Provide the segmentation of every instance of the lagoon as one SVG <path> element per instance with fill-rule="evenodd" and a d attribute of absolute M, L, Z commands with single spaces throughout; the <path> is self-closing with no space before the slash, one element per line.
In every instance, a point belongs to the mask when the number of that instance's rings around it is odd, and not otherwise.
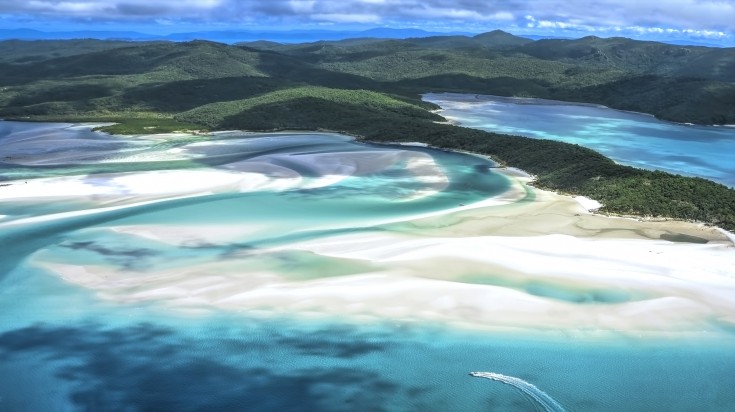
<path fill-rule="evenodd" d="M 679 124 L 659 120 L 650 115 L 614 110 L 602 106 L 525 98 L 510 98 L 494 96 L 446 93 L 422 95 L 425 100 L 442 106 L 441 115 L 459 125 L 500 133 L 543 139 L 557 140 L 590 148 L 622 164 L 653 170 L 660 170 L 672 173 L 706 178 L 735 188 L 735 128 L 722 126 L 706 126 Z"/>

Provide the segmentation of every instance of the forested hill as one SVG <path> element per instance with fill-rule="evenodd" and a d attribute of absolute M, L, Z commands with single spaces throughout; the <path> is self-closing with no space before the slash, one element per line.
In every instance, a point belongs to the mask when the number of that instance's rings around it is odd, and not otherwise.
<path fill-rule="evenodd" d="M 646 112 L 671 120 L 701 123 L 735 123 L 735 89 L 734 50 L 674 46 L 623 39 L 531 40 L 496 31 L 472 37 L 446 36 L 399 40 L 361 39 L 291 45 L 263 42 L 229 45 L 205 41 L 132 43 L 94 40 L 0 42 L 0 119 L 120 122 L 107 130 L 118 133 L 152 133 L 186 129 L 193 130 L 243 129 L 248 130 L 300 129 L 340 131 L 375 141 L 422 141 L 439 147 L 477 151 L 536 174 L 540 186 L 599 199 L 610 212 L 700 220 L 735 230 L 735 191 L 714 182 L 621 166 L 590 150 L 563 143 L 506 136 L 437 123 L 443 119 L 429 110 L 437 107 L 421 101 L 418 93 L 446 91 L 549 98 L 600 103 L 613 107 Z"/>
<path fill-rule="evenodd" d="M 472 37 L 458 36 L 433 37 L 399 40 L 366 39 L 293 45 L 249 44 L 253 47 L 266 49 L 290 55 L 325 69 L 362 76 L 413 92 L 446 91 L 543 98 L 604 104 L 614 108 L 650 113 L 667 120 L 705 124 L 735 123 L 735 48 L 714 48 L 691 46 L 679 46 L 620 38 L 587 37 L 575 40 L 530 40 L 498 31 Z"/>
<path fill-rule="evenodd" d="M 144 43 L 90 40 L 46 41 L 0 41 L 0 115 L 48 114 L 127 110 L 177 111 L 177 107 L 160 107 L 160 102 L 151 105 L 147 99 L 157 99 L 153 93 L 142 97 L 139 88 L 188 81 L 244 77 L 268 79 L 257 84 L 294 84 L 383 91 L 415 98 L 421 92 L 446 91 L 543 98 L 604 104 L 614 108 L 650 113 L 662 119 L 703 124 L 735 123 L 735 48 L 712 48 L 693 46 L 680 46 L 618 38 L 587 37 L 575 40 L 529 40 L 499 30 L 474 36 L 441 36 L 395 40 L 369 38 L 299 44 L 256 42 L 234 46 L 202 41 L 183 43 L 158 42 Z M 202 103 L 250 97 L 257 87 L 239 85 L 233 90 L 196 101 Z M 211 85 L 197 84 L 198 90 L 205 90 Z M 220 86 L 213 84 L 218 93 L 223 92 Z M 37 104 L 55 102 L 40 108 Z"/>

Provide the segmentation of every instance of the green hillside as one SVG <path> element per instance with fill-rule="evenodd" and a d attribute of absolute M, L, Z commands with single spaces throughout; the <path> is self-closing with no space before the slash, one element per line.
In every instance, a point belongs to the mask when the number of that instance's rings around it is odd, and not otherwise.
<path fill-rule="evenodd" d="M 509 33 L 499 30 L 495 30 L 490 32 L 479 34 L 473 37 L 474 40 L 486 47 L 493 48 L 510 48 L 525 45 L 534 42 L 531 40 L 526 38 L 515 36 Z"/>
<path fill-rule="evenodd" d="M 276 92 L 240 101 L 215 103 L 176 115 L 177 120 L 202 124 L 215 129 L 275 130 L 288 129 L 329 130 L 349 133 L 365 140 L 383 142 L 424 142 L 440 148 L 470 151 L 490 155 L 498 161 L 524 169 L 536 175 L 538 186 L 569 193 L 586 195 L 599 200 L 605 205 L 604 211 L 623 214 L 670 217 L 710 222 L 731 230 L 735 229 L 735 191 L 720 184 L 703 179 L 677 176 L 661 172 L 647 171 L 617 164 L 596 152 L 582 147 L 553 141 L 501 135 L 477 130 L 436 123 L 437 116 L 414 105 L 375 92 L 307 87 Z"/>
<path fill-rule="evenodd" d="M 609 83 L 573 89 L 555 88 L 550 95 L 554 99 L 583 102 L 593 102 L 620 109 L 649 113 L 661 119 L 673 121 L 688 120 L 692 123 L 719 124 L 731 124 L 735 115 L 735 83 L 712 81 L 694 77 L 671 78 L 652 75 L 626 77 Z"/>
<path fill-rule="evenodd" d="M 218 101 L 243 99 L 285 87 L 312 85 L 334 88 L 361 89 L 392 93 L 414 98 L 427 91 L 446 91 L 546 98 L 597 103 L 620 109 L 642 111 L 670 120 L 703 124 L 718 123 L 735 123 L 735 85 L 735 50 L 677 46 L 619 38 L 604 39 L 589 37 L 576 40 L 529 40 L 498 31 L 472 36 L 442 36 L 401 40 L 363 39 L 284 45 L 271 42 L 256 42 L 235 46 L 199 41 L 184 43 L 135 43 L 88 41 L 69 41 L 69 48 L 53 47 L 61 42 L 0 42 L 0 48 L 7 57 L 0 61 L 0 115 L 6 116 L 75 114 L 97 112 L 150 111 L 175 113 Z"/>
<path fill-rule="evenodd" d="M 363 90 L 348 90 L 309 86 L 286 89 L 264 94 L 248 99 L 211 103 L 177 115 L 173 118 L 180 121 L 204 125 L 212 129 L 231 129 L 264 130 L 291 129 L 325 129 L 349 132 L 362 131 L 379 118 L 381 123 L 405 120 L 403 118 L 440 121 L 444 119 L 416 105 L 384 94 Z"/>
<path fill-rule="evenodd" d="M 735 85 L 732 78 L 732 50 L 673 46 L 622 39 L 595 39 L 532 41 L 498 31 L 472 37 L 452 36 L 399 40 L 364 39 L 291 45 L 257 42 L 234 46 L 202 41 L 179 43 L 138 43 L 70 41 L 68 51 L 54 43 L 0 42 L 7 58 L 0 60 L 0 117 L 12 119 L 119 122 L 105 130 L 116 133 L 145 133 L 181 130 L 268 130 L 297 129 L 341 131 L 371 141 L 422 141 L 441 148 L 468 150 L 485 154 L 539 176 L 536 185 L 599 199 L 609 212 L 701 220 L 735 230 L 735 190 L 710 181 L 620 166 L 592 150 L 559 142 L 507 136 L 438 123 L 444 119 L 430 111 L 436 107 L 419 99 L 419 93 L 445 91 L 553 98 L 571 101 L 601 103 L 613 107 L 650 113 L 666 119 L 699 123 L 735 123 Z"/>
<path fill-rule="evenodd" d="M 33 41 L 13 40 L 0 41 L 0 64 L 7 63 L 23 64 L 26 63 L 37 63 L 46 60 L 62 57 L 77 55 L 130 46 L 130 42 L 122 41 L 99 40 L 91 39 L 81 39 L 77 40 L 37 40 Z"/>
<path fill-rule="evenodd" d="M 526 44 L 518 50 L 525 54 L 542 59 L 564 62 L 577 65 L 611 68 L 631 73 L 678 77 L 683 76 L 692 76 L 704 79 L 730 82 L 735 81 L 735 49 L 720 49 L 692 46 L 678 46 L 654 42 L 637 41 L 625 38 L 609 38 L 605 39 L 591 36 L 575 40 L 566 40 L 548 39 Z"/>
<path fill-rule="evenodd" d="M 119 76 L 146 75 L 142 80 L 149 81 L 167 81 L 200 78 L 213 78 L 233 76 L 263 76 L 255 67 L 258 63 L 258 53 L 216 43 L 199 41 L 186 43 L 127 44 L 129 46 L 45 60 L 42 64 L 7 64 L 0 67 L 0 73 L 5 84 L 26 84 L 42 79 L 76 79 L 87 76 Z"/>
<path fill-rule="evenodd" d="M 352 43 L 340 42 L 325 42 L 275 47 L 271 44 L 269 49 L 296 57 L 301 60 L 328 70 L 367 77 L 378 82 L 390 84 L 393 90 L 416 94 L 430 90 L 492 94 L 505 96 L 536 97 L 604 104 L 614 108 L 651 113 L 663 119 L 702 124 L 735 123 L 735 113 L 728 102 L 735 102 L 735 50 L 688 46 L 678 46 L 619 38 L 603 39 L 591 36 L 575 40 L 558 39 L 533 41 L 497 31 L 471 37 L 451 36 Z M 681 96 L 694 96 L 690 100 Z"/>

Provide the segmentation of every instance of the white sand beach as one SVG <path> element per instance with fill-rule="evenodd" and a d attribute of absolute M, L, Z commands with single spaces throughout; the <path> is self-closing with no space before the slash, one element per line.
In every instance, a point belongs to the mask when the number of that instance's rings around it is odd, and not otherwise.
<path fill-rule="evenodd" d="M 137 204 L 165 198 L 198 196 L 216 193 L 265 191 L 281 191 L 298 188 L 317 188 L 332 185 L 350 176 L 356 176 L 378 172 L 394 164 L 405 164 L 405 169 L 412 179 L 424 185 L 423 190 L 418 190 L 405 200 L 429 196 L 445 188 L 450 183 L 441 168 L 428 154 L 398 150 L 386 151 L 341 152 L 322 154 L 276 155 L 260 156 L 252 159 L 225 164 L 217 168 L 198 168 L 178 170 L 170 170 L 43 178 L 24 181 L 9 181 L 1 188 L 0 199 L 5 202 L 32 202 L 70 199 L 90 203 L 90 206 L 106 206 L 112 204 Z M 304 177 L 298 172 L 299 168 L 313 170 L 313 177 Z M 206 146 L 205 144 L 193 144 L 188 146 Z"/>
<path fill-rule="evenodd" d="M 509 171 L 515 183 L 509 199 L 476 204 L 388 225 L 389 231 L 332 236 L 264 249 L 223 260 L 179 267 L 131 272 L 104 266 L 67 264 L 44 259 L 43 252 L 35 259 L 38 264 L 74 284 L 95 290 L 102 298 L 123 302 L 152 301 L 185 311 L 217 310 L 242 311 L 249 313 L 301 316 L 341 316 L 363 321 L 432 322 L 466 328 L 527 333 L 562 333 L 591 338 L 611 333 L 629 336 L 677 336 L 689 334 L 716 334 L 735 327 L 735 250 L 731 241 L 718 229 L 685 222 L 652 222 L 602 216 L 587 212 L 595 203 L 524 186 L 528 178 Z M 369 268 L 350 275 L 293 280 L 274 267 L 252 265 L 254 258 L 295 251 Z M 227 243 L 255 227 L 141 225 L 112 227 L 115 232 L 175 244 L 190 242 Z M 662 235 L 696 237 L 701 243 L 674 242 L 662 239 Z M 532 201 L 516 202 L 529 189 L 535 194 Z"/>
<path fill-rule="evenodd" d="M 533 178 L 521 169 L 492 169 L 511 180 L 509 189 L 495 197 L 434 212 L 418 212 L 408 216 L 370 216 L 348 224 L 363 227 L 379 226 L 381 230 L 329 233 L 270 246 L 240 249 L 222 256 L 142 267 L 81 263 L 42 250 L 32 255 L 31 261 L 73 284 L 90 289 L 99 297 L 116 302 L 152 302 L 187 312 L 220 310 L 268 315 L 345 317 L 358 321 L 430 322 L 467 328 L 529 333 L 559 333 L 591 338 L 609 333 L 631 336 L 668 336 L 727 333 L 735 328 L 735 250 L 733 234 L 705 225 L 676 221 L 646 221 L 593 214 L 601 205 L 592 198 L 566 196 L 528 186 Z M 208 168 L 69 176 L 5 182 L 0 192 L 3 202 L 20 205 L 67 201 L 82 208 L 33 216 L 0 216 L 0 230 L 16 229 L 47 222 L 169 200 L 211 194 L 327 187 L 352 176 L 369 175 L 396 166 L 414 188 L 393 201 L 411 201 L 445 189 L 450 182 L 443 168 L 428 154 L 406 150 L 374 150 L 323 152 L 317 150 L 290 154 L 274 152 Z M 131 245 L 153 242 L 163 249 L 239 245 L 244 238 L 274 231 L 268 222 L 243 220 L 239 222 L 194 224 L 184 220 L 166 223 L 109 224 L 93 230 L 122 238 Z M 232 146 L 258 144 L 256 140 L 235 138 L 224 141 L 199 141 L 161 152 L 131 153 L 115 161 L 186 159 L 226 155 Z M 12 148 L 13 163 L 45 161 L 26 157 L 28 136 L 19 133 Z M 312 224 L 308 230 L 345 229 L 346 222 Z M 75 151 L 65 151 L 52 158 L 74 159 Z M 53 127 L 43 139 L 57 139 Z"/>

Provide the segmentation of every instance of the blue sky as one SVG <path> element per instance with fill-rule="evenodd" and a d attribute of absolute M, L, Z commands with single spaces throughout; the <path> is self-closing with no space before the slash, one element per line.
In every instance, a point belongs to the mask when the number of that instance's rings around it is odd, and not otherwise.
<path fill-rule="evenodd" d="M 725 44 L 735 44 L 735 0 L 704 1 L 699 0 L 447 0 L 0 0 L 0 28 L 29 28 L 48 31 L 87 30 L 132 30 L 155 34 L 163 34 L 187 31 L 210 30 L 363 29 L 377 27 L 412 28 L 444 32 L 457 31 L 478 33 L 495 29 L 502 29 L 519 35 L 530 34 L 571 37 L 597 35 L 601 37 L 622 36 L 646 39 L 689 39 Z"/>

